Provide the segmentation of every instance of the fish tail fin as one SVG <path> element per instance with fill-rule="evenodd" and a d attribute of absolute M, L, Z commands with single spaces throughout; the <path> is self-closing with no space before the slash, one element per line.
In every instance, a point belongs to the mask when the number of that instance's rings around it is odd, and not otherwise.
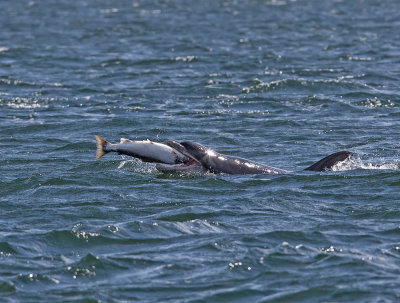
<path fill-rule="evenodd" d="M 335 153 L 328 156 L 324 158 L 310 166 L 304 169 L 304 170 L 311 171 L 327 171 L 332 170 L 332 167 L 338 163 L 344 161 L 354 154 L 353 153 L 349 151 L 342 151 Z"/>
<path fill-rule="evenodd" d="M 95 137 L 96 139 L 96 159 L 98 159 L 100 158 L 107 153 L 109 152 L 105 150 L 105 146 L 110 143 L 101 137 L 96 135 Z"/>

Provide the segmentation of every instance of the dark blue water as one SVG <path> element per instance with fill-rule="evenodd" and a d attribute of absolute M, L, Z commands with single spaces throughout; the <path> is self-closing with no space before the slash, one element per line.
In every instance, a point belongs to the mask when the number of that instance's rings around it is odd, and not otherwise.
<path fill-rule="evenodd" d="M 384 1 L 87 1 L 48 0 L 44 1 L 0 1 L 0 301 L 10 302 L 400 302 L 400 142 L 400 1 Z M 158 173 L 154 165 L 112 154 L 95 161 L 95 133 L 115 143 L 122 137 L 163 142 L 169 139 L 196 141 L 223 153 L 247 158 L 292 171 L 286 175 L 229 176 L 225 175 L 185 176 Z M 326 173 L 301 172 L 303 168 L 329 154 L 341 150 L 352 150 L 355 158 Z"/>

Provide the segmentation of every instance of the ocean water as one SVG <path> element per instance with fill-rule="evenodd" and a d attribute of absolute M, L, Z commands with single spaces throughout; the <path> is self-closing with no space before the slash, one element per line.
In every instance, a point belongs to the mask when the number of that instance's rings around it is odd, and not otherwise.
<path fill-rule="evenodd" d="M 260 1 L 232 1 L 130 0 L 112 1 L 23 0 L 0 2 L 0 302 L 400 302 L 400 33 L 400 1 L 300 1 L 282 0 Z M 117 143 L 121 137 L 162 142 L 169 139 L 195 141 L 226 154 L 243 157 L 291 171 L 287 174 L 238 176 L 224 175 L 185 176 L 158 173 L 154 165 L 114 154 L 95 160 L 95 134 Z M 353 150 L 354 158 L 325 173 L 305 172 L 301 170 L 323 157 L 339 150 Z"/>

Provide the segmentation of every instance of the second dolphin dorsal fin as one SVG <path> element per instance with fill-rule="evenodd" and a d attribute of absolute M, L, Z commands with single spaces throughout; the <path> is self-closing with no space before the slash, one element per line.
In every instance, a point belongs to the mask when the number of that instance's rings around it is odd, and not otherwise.
<path fill-rule="evenodd" d="M 304 170 L 311 171 L 325 171 L 332 170 L 332 167 L 338 163 L 344 161 L 354 154 L 353 153 L 349 151 L 341 151 L 330 155 L 324 158 L 310 166 L 304 169 Z"/>

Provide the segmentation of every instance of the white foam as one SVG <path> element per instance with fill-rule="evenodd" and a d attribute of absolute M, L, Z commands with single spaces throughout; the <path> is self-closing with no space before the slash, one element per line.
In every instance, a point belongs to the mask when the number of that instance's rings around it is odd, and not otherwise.
<path fill-rule="evenodd" d="M 378 170 L 398 170 L 400 166 L 396 163 L 384 163 L 380 164 L 372 163 L 369 162 L 365 163 L 358 157 L 351 157 L 351 158 L 345 161 L 339 163 L 332 167 L 332 171 L 344 171 L 357 169 Z"/>

